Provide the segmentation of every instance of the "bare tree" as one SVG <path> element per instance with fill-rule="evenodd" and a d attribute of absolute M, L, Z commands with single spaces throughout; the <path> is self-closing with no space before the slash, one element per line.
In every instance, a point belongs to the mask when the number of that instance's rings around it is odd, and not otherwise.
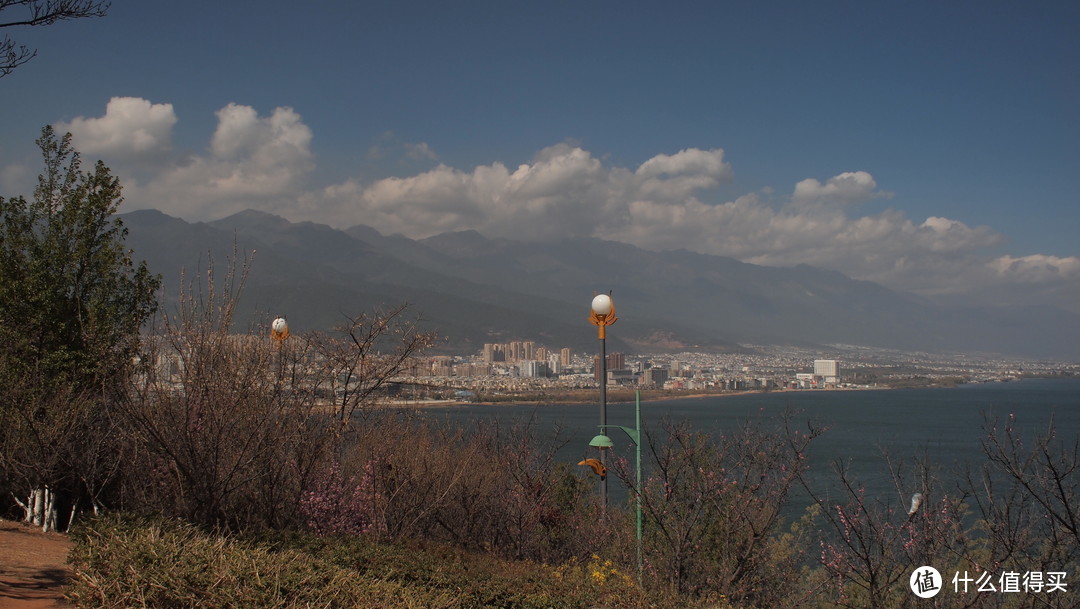
<path fill-rule="evenodd" d="M 845 607 L 903 607 L 920 600 L 908 590 L 908 579 L 913 569 L 922 565 L 937 565 L 943 567 L 969 568 L 973 542 L 964 527 L 965 493 L 948 491 L 940 482 L 937 472 L 927 459 L 921 459 L 910 465 L 892 459 L 886 454 L 884 459 L 898 495 L 875 496 L 851 473 L 845 461 L 839 460 L 834 464 L 839 485 L 833 498 L 825 498 L 807 488 L 819 507 L 820 518 L 826 525 L 825 533 L 820 540 L 820 564 L 828 577 L 835 605 Z M 973 599 L 969 596 L 955 599 L 960 608 Z"/>
<path fill-rule="evenodd" d="M 101 0 L 0 0 L 0 12 L 12 10 L 11 14 L 5 13 L 4 20 L 0 22 L 0 28 L 24 26 L 46 26 L 64 20 L 105 16 L 110 6 L 109 2 Z M 37 51 L 18 43 L 6 34 L 0 44 L 0 78 L 7 75 L 36 56 Z"/>
<path fill-rule="evenodd" d="M 212 262 L 208 269 L 204 290 L 182 285 L 177 314 L 163 317 L 153 336 L 149 336 L 122 408 L 127 432 L 139 465 L 129 476 L 125 494 L 129 507 L 157 509 L 202 525 L 238 528 L 294 525 L 300 492 L 315 465 L 324 457 L 334 431 L 316 421 L 320 406 L 308 380 L 312 364 L 308 347 L 303 341 L 276 342 L 267 333 L 232 333 L 235 309 L 251 260 L 231 264 L 223 280 L 215 277 Z"/>
<path fill-rule="evenodd" d="M 756 606 L 784 606 L 795 602 L 799 595 L 789 571 L 798 569 L 799 559 L 778 546 L 782 510 L 793 487 L 807 467 L 806 449 L 822 430 L 794 431 L 787 425 L 783 431 L 769 432 L 749 423 L 717 438 L 694 432 L 687 426 L 667 423 L 659 436 L 645 433 L 651 473 L 640 489 L 645 519 L 646 564 L 660 580 L 684 594 L 699 595 L 722 594 L 733 601 Z M 613 472 L 635 492 L 632 474 L 625 460 L 616 460 Z"/>
<path fill-rule="evenodd" d="M 316 333 L 311 336 L 312 346 L 326 367 L 323 380 L 333 397 L 334 411 L 339 420 L 344 423 L 348 422 L 357 410 L 371 404 L 372 399 L 390 380 L 410 367 L 414 357 L 432 345 L 437 334 L 419 330 L 419 321 L 406 318 L 408 304 L 401 304 L 388 310 L 348 317 L 346 322 L 340 325 L 335 333 Z"/>
<path fill-rule="evenodd" d="M 427 337 L 402 320 L 403 305 L 388 312 L 353 317 L 340 334 L 294 333 L 280 340 L 272 337 L 267 323 L 256 323 L 246 332 L 235 332 L 235 311 L 252 261 L 239 261 L 236 252 L 225 276 L 216 278 L 211 263 L 202 288 L 183 284 L 176 314 L 164 317 L 148 345 L 125 404 L 125 414 L 146 478 L 128 485 L 128 497 L 134 505 L 172 513 L 199 524 L 235 529 L 298 526 L 303 495 L 326 477 L 327 467 L 356 436 L 349 423 L 352 412 L 373 402 L 377 391 L 427 344 Z"/>
<path fill-rule="evenodd" d="M 326 463 L 303 498 L 302 506 L 309 528 L 320 534 L 365 534 L 382 540 L 425 539 L 449 543 L 471 551 L 486 551 L 508 557 L 558 563 L 573 557 L 584 559 L 599 550 L 610 528 L 596 518 L 586 484 L 568 465 L 557 463 L 556 454 L 565 444 L 557 432 L 548 440 L 540 440 L 531 422 L 523 422 L 504 427 L 496 423 L 477 422 L 475 427 L 462 428 L 434 422 L 413 413 L 384 409 L 366 413 L 344 429 L 347 437 L 339 460 Z"/>
<path fill-rule="evenodd" d="M 1080 438 L 1058 439 L 1052 421 L 1046 431 L 1025 440 L 1012 416 L 1002 425 L 994 418 L 987 421 L 987 434 L 982 444 L 984 464 L 963 476 L 958 484 L 946 484 L 926 457 L 907 465 L 886 456 L 885 460 L 899 496 L 872 496 L 841 461 L 837 463 L 838 493 L 831 498 L 815 495 L 823 524 L 820 564 L 833 584 L 833 604 L 846 607 L 896 607 L 919 606 L 919 599 L 908 592 L 908 581 L 914 569 L 926 564 L 939 568 L 949 593 L 935 597 L 935 606 L 952 608 L 983 607 L 1074 607 L 1076 602 L 1065 594 L 1052 592 L 1041 581 L 1029 587 L 1024 577 L 1032 573 L 1043 575 L 1074 573 L 1080 563 L 1080 539 L 1077 535 L 1080 476 Z M 1012 593 L 1000 593 L 1008 577 L 1012 578 Z M 977 593 L 976 589 L 995 586 L 999 594 Z"/>
<path fill-rule="evenodd" d="M 978 532 L 983 539 L 978 556 L 980 571 L 996 573 L 1076 573 L 1080 565 L 1080 436 L 1059 437 L 1052 419 L 1041 433 L 1023 434 L 1013 414 L 1003 421 L 987 418 L 983 450 L 988 461 L 974 474 L 969 474 L 967 480 L 978 519 Z M 1029 595 L 1031 607 L 1058 607 L 1073 606 L 1074 601 L 1059 594 L 1037 593 Z"/>

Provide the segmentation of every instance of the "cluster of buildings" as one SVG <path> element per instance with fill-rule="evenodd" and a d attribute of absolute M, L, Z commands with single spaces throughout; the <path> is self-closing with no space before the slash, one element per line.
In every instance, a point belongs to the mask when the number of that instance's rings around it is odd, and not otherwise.
<path fill-rule="evenodd" d="M 472 378 L 493 376 L 527 378 L 551 378 L 565 374 L 573 369 L 574 361 L 570 348 L 564 348 L 557 352 L 551 351 L 530 341 L 518 341 L 505 344 L 488 343 L 484 345 L 483 351 L 479 357 L 464 358 L 455 356 L 433 356 L 417 362 L 409 372 L 410 376 L 456 377 Z"/>
<path fill-rule="evenodd" d="M 519 375 L 532 378 L 558 375 L 573 367 L 573 357 L 570 348 L 563 348 L 557 352 L 548 350 L 545 346 L 538 346 L 532 341 L 513 341 L 505 344 L 495 343 L 484 343 L 480 362 L 494 367 L 502 364 L 519 367 Z"/>
<path fill-rule="evenodd" d="M 804 359 L 802 368 L 789 366 L 784 371 L 752 365 L 733 365 L 729 362 L 680 360 L 671 355 L 637 356 L 630 358 L 619 352 L 606 354 L 606 366 L 601 366 L 599 355 L 574 354 L 569 348 L 550 350 L 531 341 L 516 341 L 504 344 L 487 343 L 478 356 L 433 356 L 418 362 L 408 373 L 412 380 L 428 385 L 513 392 L 549 388 L 577 388 L 598 386 L 606 369 L 606 385 L 675 390 L 727 390 L 831 388 L 841 386 L 839 360 L 815 360 L 811 371 Z"/>

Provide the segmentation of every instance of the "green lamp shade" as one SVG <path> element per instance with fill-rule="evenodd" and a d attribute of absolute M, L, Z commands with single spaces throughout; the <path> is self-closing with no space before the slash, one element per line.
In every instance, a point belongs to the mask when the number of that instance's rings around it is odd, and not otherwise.
<path fill-rule="evenodd" d="M 589 443 L 589 446 L 603 449 L 604 448 L 612 448 L 614 444 L 610 437 L 603 434 L 601 434 L 594 437 Z"/>

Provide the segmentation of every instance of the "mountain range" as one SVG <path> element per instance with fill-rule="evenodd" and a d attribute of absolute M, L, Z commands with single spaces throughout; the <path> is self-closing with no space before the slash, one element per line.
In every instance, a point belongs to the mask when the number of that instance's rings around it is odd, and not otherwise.
<path fill-rule="evenodd" d="M 343 230 L 308 222 L 293 223 L 281 217 L 249 210 L 210 223 L 192 223 L 148 209 L 121 215 L 135 259 L 145 259 L 153 272 L 163 275 L 167 307 L 173 306 L 181 278 L 205 277 L 209 261 L 221 274 L 235 252 L 253 259 L 240 304 L 239 320 L 285 315 L 294 330 L 328 329 L 359 313 L 406 303 L 425 327 L 439 331 L 441 351 L 474 354 L 487 342 L 529 340 L 553 348 L 595 349 L 596 331 L 587 321 L 591 299 L 596 292 L 611 292 L 619 322 L 608 331 L 608 351 L 731 351 L 749 344 L 851 344 L 916 351 L 997 353 L 1015 356 L 1075 359 L 1080 357 L 1080 315 L 1051 308 L 947 306 L 812 266 L 768 267 L 682 250 L 656 252 L 617 242 L 575 237 L 547 241 L 490 239 L 474 231 L 452 232 L 416 240 L 397 235 L 388 236 L 362 224 Z"/>

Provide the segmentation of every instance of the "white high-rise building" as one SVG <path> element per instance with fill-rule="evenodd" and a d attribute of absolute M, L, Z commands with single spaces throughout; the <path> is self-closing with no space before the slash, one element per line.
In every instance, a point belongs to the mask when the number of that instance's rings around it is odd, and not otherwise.
<path fill-rule="evenodd" d="M 839 364 L 838 360 L 814 360 L 814 377 L 819 383 L 830 384 L 838 384 L 840 379 L 839 370 Z"/>
<path fill-rule="evenodd" d="M 519 363 L 520 373 L 520 377 L 537 378 L 547 377 L 549 373 L 547 362 L 532 360 L 525 360 Z"/>

